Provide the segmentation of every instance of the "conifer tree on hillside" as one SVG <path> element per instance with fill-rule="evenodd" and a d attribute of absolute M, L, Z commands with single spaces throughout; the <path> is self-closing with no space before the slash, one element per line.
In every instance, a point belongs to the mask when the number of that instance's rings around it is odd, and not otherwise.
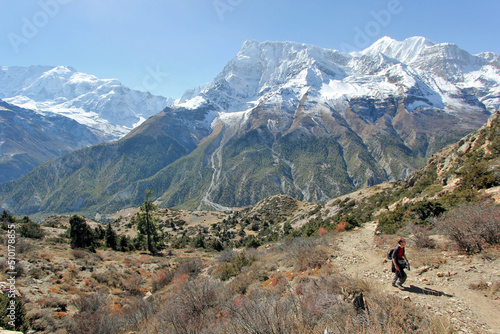
<path fill-rule="evenodd" d="M 5 223 L 15 223 L 15 217 L 14 217 L 11 215 L 5 210 L 3 210 L 3 212 L 1 216 L 0 217 L 0 221 L 4 222 Z"/>
<path fill-rule="evenodd" d="M 108 247 L 114 250 L 117 250 L 117 244 L 118 244 L 117 240 L 118 240 L 116 232 L 113 230 L 112 225 L 111 223 L 108 223 L 105 234 L 105 241 L 106 247 Z"/>
<path fill-rule="evenodd" d="M 147 247 L 149 252 L 153 253 L 157 253 L 157 247 L 156 242 L 158 238 L 156 223 L 155 219 L 153 215 L 157 207 L 149 198 L 151 194 L 151 190 L 147 189 L 146 192 L 146 199 L 144 203 L 140 208 L 140 212 L 137 215 L 137 226 L 140 234 L 147 236 Z"/>
<path fill-rule="evenodd" d="M 70 219 L 70 236 L 71 244 L 73 248 L 88 248 L 92 251 L 95 251 L 95 237 L 94 233 L 88 224 L 86 223 L 85 219 L 77 215 L 73 215 Z"/>

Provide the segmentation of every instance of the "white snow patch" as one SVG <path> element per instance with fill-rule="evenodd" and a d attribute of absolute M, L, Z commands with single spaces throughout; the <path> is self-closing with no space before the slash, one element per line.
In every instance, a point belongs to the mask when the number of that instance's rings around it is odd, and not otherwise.
<path fill-rule="evenodd" d="M 198 108 L 206 102 L 205 98 L 204 98 L 201 96 L 197 96 L 180 104 L 177 104 L 176 107 L 178 107 L 192 110 Z"/>

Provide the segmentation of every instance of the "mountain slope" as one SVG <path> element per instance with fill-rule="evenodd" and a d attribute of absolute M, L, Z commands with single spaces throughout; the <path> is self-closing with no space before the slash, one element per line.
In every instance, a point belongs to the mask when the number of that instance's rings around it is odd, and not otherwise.
<path fill-rule="evenodd" d="M 58 212 L 81 211 L 90 213 L 107 212 L 129 206 L 136 206 L 144 200 L 144 189 L 151 189 L 162 205 L 220 209 L 253 204 L 261 199 L 275 194 L 284 193 L 305 201 L 325 201 L 357 189 L 389 180 L 403 179 L 420 166 L 436 151 L 480 127 L 499 104 L 500 72 L 496 56 L 474 56 L 447 44 L 439 44 L 417 37 L 402 43 L 385 38 L 359 54 L 348 54 L 293 42 L 246 42 L 236 57 L 231 60 L 212 83 L 188 93 L 179 104 L 169 107 L 137 128 L 117 143 L 77 152 L 43 167 L 17 182 L 5 184 L 0 187 L 0 201 L 4 207 L 17 212 Z M 120 170 L 128 170 L 136 165 L 147 166 L 148 173 L 130 173 L 123 177 Z M 70 161 L 79 162 L 71 165 L 73 175 L 64 174 Z"/>
<path fill-rule="evenodd" d="M 173 103 L 173 101 L 159 96 L 154 96 L 148 93 L 132 90 L 124 86 L 117 79 L 99 79 L 95 76 L 79 72 L 72 68 L 63 66 L 53 67 L 47 66 L 9 67 L 1 66 L 0 71 L 0 98 L 12 104 L 34 110 L 43 114 L 55 114 L 67 117 L 87 126 L 101 136 L 105 135 L 107 140 L 113 140 L 122 137 L 143 121 Z"/>
<path fill-rule="evenodd" d="M 104 139 L 91 131 L 86 127 L 75 121 L 59 115 L 43 116 L 33 111 L 17 107 L 0 100 L 0 183 L 15 179 L 27 173 L 39 165 L 80 148 L 101 143 Z"/>
<path fill-rule="evenodd" d="M 105 143 L 73 152 L 49 163 L 42 165 L 21 179 L 0 184 L 1 193 L 15 193 L 3 206 L 14 211 L 21 205 L 26 212 L 34 213 L 41 211 L 80 211 L 84 209 L 97 207 L 101 209 L 108 206 L 108 201 L 102 200 L 126 189 L 133 180 L 147 178 L 156 173 L 156 167 L 168 165 L 190 152 L 195 146 L 190 140 L 175 136 L 175 121 L 162 121 L 162 118 L 172 118 L 163 112 L 146 121 L 143 126 L 117 142 Z M 114 197 L 114 200 L 120 203 L 120 198 Z"/>

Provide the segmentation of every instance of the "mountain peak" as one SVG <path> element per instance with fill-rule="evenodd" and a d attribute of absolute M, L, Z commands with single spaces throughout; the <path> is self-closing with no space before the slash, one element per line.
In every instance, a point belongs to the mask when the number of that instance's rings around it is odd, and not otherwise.
<path fill-rule="evenodd" d="M 244 56 L 254 57 L 259 56 L 264 56 L 268 59 L 288 58 L 290 56 L 302 52 L 312 57 L 317 57 L 319 55 L 339 52 L 336 51 L 310 44 L 288 41 L 267 41 L 261 42 L 254 40 L 247 40 L 243 45 L 236 58 Z"/>
<path fill-rule="evenodd" d="M 159 112 L 172 102 L 166 98 L 128 89 L 116 79 L 100 79 L 93 75 L 79 72 L 75 68 L 68 66 L 36 66 L 24 67 L 16 66 L 12 67 L 4 66 L 0 67 L 0 98 L 12 104 L 37 111 L 46 115 L 57 114 L 70 118 L 90 128 L 99 135 L 111 139 L 117 139 L 128 133 L 131 129 L 149 117 Z"/>
<path fill-rule="evenodd" d="M 353 97 L 362 96 L 403 96 L 411 91 L 412 99 L 406 99 L 408 110 L 412 111 L 419 107 L 442 108 L 449 110 L 463 109 L 467 105 L 481 108 L 485 106 L 490 112 L 496 109 L 499 102 L 495 95 L 473 102 L 464 98 L 461 88 L 472 86 L 485 91 L 489 90 L 485 83 L 477 81 L 484 71 L 483 66 L 492 63 L 496 64 L 494 55 L 472 56 L 454 44 L 446 43 L 436 43 L 422 36 L 415 36 L 399 41 L 386 36 L 381 38 L 368 48 L 358 53 L 349 54 L 334 50 L 297 42 L 263 41 L 249 40 L 245 42 L 235 58 L 230 61 L 212 83 L 187 95 L 182 99 L 183 103 L 199 94 L 206 101 L 212 102 L 222 112 L 243 112 L 268 101 L 283 100 L 292 96 L 299 101 L 307 91 L 309 98 L 324 96 L 335 105 Z M 437 83 L 431 78 L 438 77 L 453 85 Z"/>
<path fill-rule="evenodd" d="M 402 41 L 398 41 L 386 36 L 378 40 L 368 48 L 360 52 L 363 55 L 370 55 L 383 54 L 391 58 L 393 58 L 405 63 L 410 62 L 419 56 L 419 55 L 426 47 L 430 47 L 437 44 L 424 37 L 416 36 L 408 38 Z"/>

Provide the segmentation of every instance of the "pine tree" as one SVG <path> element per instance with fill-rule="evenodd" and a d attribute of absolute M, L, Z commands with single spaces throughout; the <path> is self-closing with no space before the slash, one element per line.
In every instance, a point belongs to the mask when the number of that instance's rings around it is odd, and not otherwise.
<path fill-rule="evenodd" d="M 100 240 L 104 240 L 105 238 L 106 233 L 102 226 L 100 225 L 98 225 L 97 228 L 94 229 L 95 239 Z"/>
<path fill-rule="evenodd" d="M 0 217 L 0 221 L 3 221 L 4 223 L 8 223 L 10 224 L 15 223 L 15 217 L 14 217 L 11 215 L 5 210 L 3 210 L 3 212 L 1 216 Z"/>
<path fill-rule="evenodd" d="M 140 233 L 138 233 L 136 237 L 136 238 L 133 239 L 133 245 L 136 250 L 141 250 L 145 249 L 145 244 L 144 235 Z"/>
<path fill-rule="evenodd" d="M 146 199 L 144 203 L 140 208 L 140 211 L 137 215 L 137 226 L 140 234 L 147 236 L 147 247 L 149 252 L 154 253 L 158 252 L 156 246 L 158 238 L 157 230 L 156 226 L 156 222 L 153 216 L 153 214 L 157 207 L 149 198 L 151 194 L 151 190 L 147 189 L 146 192 Z"/>
<path fill-rule="evenodd" d="M 78 215 L 73 215 L 70 219 L 69 224 L 70 222 L 70 235 L 71 243 L 74 248 L 89 248 L 91 251 L 95 251 L 94 246 L 95 248 L 95 236 L 92 230 L 82 217 L 76 216 Z"/>
<path fill-rule="evenodd" d="M 114 250 L 117 250 L 117 235 L 115 231 L 113 230 L 112 225 L 111 223 L 108 223 L 105 234 L 105 241 L 106 247 L 108 247 Z"/>
<path fill-rule="evenodd" d="M 118 245 L 117 247 L 119 251 L 126 252 L 133 251 L 134 249 L 134 245 L 133 243 L 128 236 L 124 235 L 121 235 L 118 240 Z"/>

